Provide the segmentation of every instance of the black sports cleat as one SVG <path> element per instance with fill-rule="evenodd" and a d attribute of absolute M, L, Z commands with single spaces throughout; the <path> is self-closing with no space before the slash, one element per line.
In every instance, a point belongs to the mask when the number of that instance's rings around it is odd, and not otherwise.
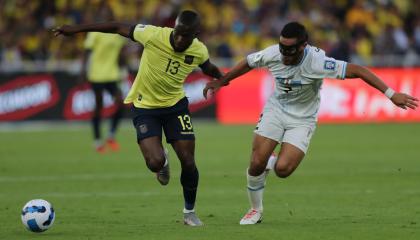
<path fill-rule="evenodd" d="M 156 173 L 157 179 L 161 185 L 167 185 L 169 182 L 170 178 L 170 174 L 169 163 L 167 165 L 163 167 L 160 171 Z"/>
<path fill-rule="evenodd" d="M 157 179 L 161 185 L 166 185 L 169 183 L 170 177 L 169 159 L 168 156 L 168 151 L 165 147 L 164 152 L 165 158 L 167 162 L 167 165 L 165 166 L 159 171 L 156 174 Z"/>

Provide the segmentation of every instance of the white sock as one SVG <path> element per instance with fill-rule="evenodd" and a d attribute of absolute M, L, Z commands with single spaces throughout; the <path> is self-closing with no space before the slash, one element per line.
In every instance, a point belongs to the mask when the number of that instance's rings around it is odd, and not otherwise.
<path fill-rule="evenodd" d="M 165 147 L 164 149 L 164 153 L 165 161 L 164 166 L 165 168 L 168 164 L 168 151 Z"/>
<path fill-rule="evenodd" d="M 101 140 L 100 139 L 96 139 L 94 142 L 95 148 L 98 148 L 102 146 L 103 144 Z"/>
<path fill-rule="evenodd" d="M 185 207 L 183 210 L 183 213 L 191 213 L 195 212 L 195 209 L 189 210 L 188 211 Z"/>
<path fill-rule="evenodd" d="M 274 169 L 275 165 L 277 161 L 277 156 L 275 155 L 271 155 L 268 160 L 267 167 L 266 165 L 266 170 L 270 170 Z"/>
<path fill-rule="evenodd" d="M 263 199 L 263 195 L 267 173 L 265 172 L 258 176 L 250 176 L 247 169 L 247 181 L 248 197 L 252 208 L 258 210 L 262 212 L 263 210 L 263 205 L 262 201 Z"/>

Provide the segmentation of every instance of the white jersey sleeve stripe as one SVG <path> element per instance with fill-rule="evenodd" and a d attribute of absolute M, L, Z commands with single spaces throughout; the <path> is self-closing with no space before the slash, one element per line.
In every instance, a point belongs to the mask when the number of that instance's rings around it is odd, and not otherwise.
<path fill-rule="evenodd" d="M 347 62 L 344 62 L 342 71 L 342 75 L 341 78 L 344 79 L 345 79 L 346 75 Z"/>

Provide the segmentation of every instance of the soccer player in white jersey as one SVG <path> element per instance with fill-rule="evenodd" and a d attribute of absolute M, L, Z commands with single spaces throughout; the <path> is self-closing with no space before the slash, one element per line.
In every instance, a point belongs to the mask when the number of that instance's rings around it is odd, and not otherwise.
<path fill-rule="evenodd" d="M 327 57 L 324 51 L 307 43 L 308 35 L 304 26 L 297 22 L 290 22 L 283 27 L 278 44 L 269 47 L 261 51 L 248 55 L 246 59 L 242 60 L 223 77 L 218 80 L 212 81 L 207 84 L 203 91 L 205 98 L 209 90 L 213 92 L 224 86 L 228 85 L 230 81 L 246 73 L 254 68 L 267 67 L 275 79 L 275 90 L 268 100 L 256 128 L 253 141 L 250 165 L 247 171 L 247 181 L 248 195 L 251 208 L 240 221 L 241 225 L 261 223 L 263 210 L 262 200 L 266 177 L 269 169 L 273 169 L 278 177 L 285 178 L 292 174 L 304 157 L 309 145 L 310 140 L 316 127 L 317 115 L 320 104 L 320 89 L 324 78 L 344 79 L 349 78 L 360 78 L 368 84 L 382 92 L 397 106 L 404 109 L 410 108 L 415 109 L 418 105 L 418 99 L 403 93 L 399 93 L 388 87 L 385 83 L 369 70 L 364 67 Z M 282 145 L 277 157 L 270 156 L 278 144 Z"/>

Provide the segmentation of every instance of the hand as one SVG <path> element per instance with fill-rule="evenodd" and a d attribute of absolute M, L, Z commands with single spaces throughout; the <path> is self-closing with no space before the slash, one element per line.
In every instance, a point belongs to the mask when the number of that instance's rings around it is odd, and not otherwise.
<path fill-rule="evenodd" d="M 52 29 L 52 31 L 54 34 L 54 36 L 64 35 L 65 36 L 70 36 L 78 32 L 78 30 L 76 26 L 64 25 L 63 26 Z"/>
<path fill-rule="evenodd" d="M 403 109 L 407 109 L 407 107 L 413 109 L 413 110 L 417 108 L 418 107 L 418 103 L 416 102 L 420 101 L 416 98 L 406 94 L 402 93 L 396 93 L 392 96 L 391 100 L 395 105 Z"/>
<path fill-rule="evenodd" d="M 206 100 L 207 98 L 207 93 L 210 89 L 212 93 L 213 93 L 220 89 L 223 85 L 224 86 L 228 85 L 228 83 L 226 83 L 220 79 L 216 80 L 215 80 L 208 82 L 203 90 L 203 95 Z"/>

